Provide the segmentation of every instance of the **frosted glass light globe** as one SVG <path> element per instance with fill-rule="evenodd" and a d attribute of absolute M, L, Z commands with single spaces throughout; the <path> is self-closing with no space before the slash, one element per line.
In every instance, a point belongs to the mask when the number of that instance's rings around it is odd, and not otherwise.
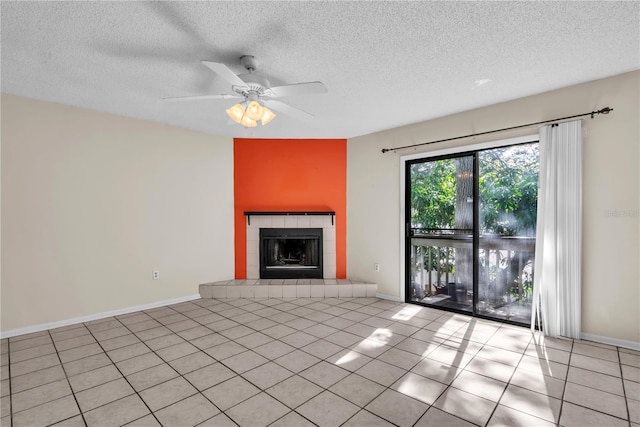
<path fill-rule="evenodd" d="M 252 120 L 257 121 L 261 119 L 263 115 L 263 107 L 256 101 L 250 101 L 247 107 L 246 111 L 246 115 Z"/>

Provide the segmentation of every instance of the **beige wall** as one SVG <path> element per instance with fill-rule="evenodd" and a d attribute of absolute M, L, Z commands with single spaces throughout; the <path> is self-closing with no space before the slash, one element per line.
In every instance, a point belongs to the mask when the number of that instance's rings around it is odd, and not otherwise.
<path fill-rule="evenodd" d="M 2 212 L 1 331 L 5 331 L 197 294 L 198 283 L 233 278 L 233 140 L 138 120 L 2 94 Z M 151 280 L 152 270 L 160 270 L 160 280 Z"/>
<path fill-rule="evenodd" d="M 399 297 L 401 289 L 400 270 L 400 156 L 536 133 L 535 127 L 454 142 L 384 154 L 379 151 L 383 148 L 413 144 L 587 112 L 607 106 L 615 109 L 611 114 L 593 119 L 586 118 L 583 123 L 584 150 L 583 169 L 583 264 L 582 331 L 587 334 L 640 343 L 639 209 L 640 111 L 640 72 L 635 71 L 546 93 L 348 140 L 347 210 L 348 214 L 347 257 L 349 276 L 372 280 L 378 283 L 380 293 Z M 375 273 L 373 269 L 374 262 L 381 263 L 381 272 Z"/>

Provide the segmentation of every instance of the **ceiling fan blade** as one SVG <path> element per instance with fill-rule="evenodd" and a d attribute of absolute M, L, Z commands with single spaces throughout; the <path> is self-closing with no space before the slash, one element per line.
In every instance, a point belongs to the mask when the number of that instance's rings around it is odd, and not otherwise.
<path fill-rule="evenodd" d="M 220 99 L 224 99 L 239 98 L 241 97 L 236 95 L 222 94 L 216 95 L 201 95 L 193 96 L 175 97 L 163 98 L 164 101 L 174 102 L 187 101 L 201 100 Z"/>
<path fill-rule="evenodd" d="M 225 65 L 221 63 L 212 62 L 203 60 L 201 63 L 206 66 L 210 69 L 228 82 L 233 86 L 246 87 L 246 83 L 241 79 L 231 70 Z"/>
<path fill-rule="evenodd" d="M 315 117 L 311 114 L 306 112 L 283 102 L 275 100 L 267 100 L 263 99 L 262 102 L 268 107 L 300 120 L 310 120 Z"/>
<path fill-rule="evenodd" d="M 307 94 L 319 94 L 326 93 L 329 91 L 322 82 L 316 81 L 314 82 L 309 82 L 286 85 L 271 87 L 270 90 L 276 96 L 272 95 L 270 96 L 274 97 L 283 97 L 300 95 Z"/>

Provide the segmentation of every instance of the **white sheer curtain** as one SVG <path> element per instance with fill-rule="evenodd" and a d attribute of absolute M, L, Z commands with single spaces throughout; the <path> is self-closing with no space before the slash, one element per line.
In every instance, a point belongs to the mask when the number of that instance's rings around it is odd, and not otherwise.
<path fill-rule="evenodd" d="M 581 251 L 582 183 L 582 149 L 581 120 L 546 126 L 539 129 L 540 166 L 533 296 L 532 319 L 532 329 L 537 318 L 541 322 L 545 335 L 579 338 L 581 330 Z"/>

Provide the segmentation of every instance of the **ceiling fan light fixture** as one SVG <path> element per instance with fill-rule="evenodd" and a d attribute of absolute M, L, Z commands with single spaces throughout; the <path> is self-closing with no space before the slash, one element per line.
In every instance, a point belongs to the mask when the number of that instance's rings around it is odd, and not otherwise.
<path fill-rule="evenodd" d="M 264 125 L 271 121 L 276 115 L 268 108 L 260 104 L 255 95 L 249 97 L 245 102 L 236 104 L 226 110 L 227 115 L 231 118 L 232 121 L 245 127 L 256 127 L 259 120 L 263 126 Z M 245 104 L 246 108 L 242 105 Z"/>
<path fill-rule="evenodd" d="M 263 114 L 261 120 L 261 124 L 264 126 L 276 117 L 276 114 L 272 112 L 269 108 L 263 106 Z"/>

